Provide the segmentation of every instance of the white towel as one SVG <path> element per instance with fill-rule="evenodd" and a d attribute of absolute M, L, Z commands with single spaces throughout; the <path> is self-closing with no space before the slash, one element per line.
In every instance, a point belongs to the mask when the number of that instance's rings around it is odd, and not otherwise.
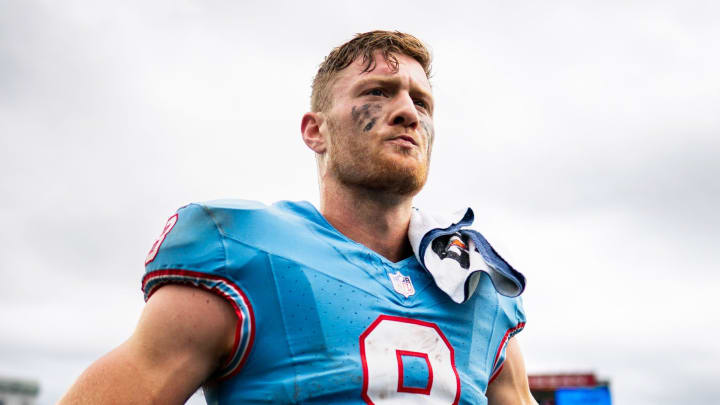
<path fill-rule="evenodd" d="M 474 213 L 470 207 L 447 216 L 429 214 L 414 208 L 412 214 L 409 227 L 409 239 L 414 252 L 419 262 L 432 276 L 437 286 L 451 297 L 454 302 L 461 303 L 467 301 L 473 294 L 483 272 L 488 274 L 497 292 L 505 296 L 512 297 L 520 296 L 525 287 L 525 277 L 504 260 L 478 231 L 470 228 L 474 219 Z"/>

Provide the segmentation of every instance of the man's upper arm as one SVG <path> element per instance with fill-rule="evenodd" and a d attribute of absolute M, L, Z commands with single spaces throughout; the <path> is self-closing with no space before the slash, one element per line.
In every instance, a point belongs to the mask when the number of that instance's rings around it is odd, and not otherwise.
<path fill-rule="evenodd" d="M 507 344 L 506 353 L 506 357 L 501 370 L 497 377 L 489 384 L 487 391 L 487 397 L 490 405 L 537 405 L 537 403 L 531 395 L 523 357 L 518 344 L 515 338 L 511 338 Z"/>
<path fill-rule="evenodd" d="M 199 288 L 177 285 L 167 285 L 155 292 L 147 303 L 134 334 L 123 344 L 94 363 L 83 373 L 62 400 L 61 404 L 134 403 L 150 403 L 154 401 L 170 404 L 181 404 L 203 384 L 223 362 L 233 347 L 237 317 L 231 305 L 223 298 Z"/>

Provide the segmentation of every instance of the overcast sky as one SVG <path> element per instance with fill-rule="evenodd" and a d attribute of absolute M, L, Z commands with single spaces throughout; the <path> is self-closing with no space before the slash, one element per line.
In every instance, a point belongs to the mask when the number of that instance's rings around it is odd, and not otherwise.
<path fill-rule="evenodd" d="M 230 197 L 271 202 L 282 199 L 318 201 L 314 159 L 299 137 L 300 116 L 308 109 L 311 79 L 324 56 L 355 33 L 376 29 L 397 29 L 415 34 L 433 49 L 437 133 L 430 179 L 415 205 L 435 211 L 474 206 L 479 229 L 529 279 L 525 299 L 529 325 L 519 337 L 530 373 L 592 371 L 609 380 L 616 405 L 710 404 L 720 402 L 720 312 L 714 295 L 720 284 L 720 73 L 720 4 L 713 1 L 418 2 L 286 2 L 282 4 L 236 1 L 141 1 L 133 2 L 0 0 L 0 375 L 34 379 L 41 383 L 40 405 L 53 404 L 88 364 L 130 336 L 143 306 L 140 283 L 145 255 L 169 215 L 187 202 Z"/>

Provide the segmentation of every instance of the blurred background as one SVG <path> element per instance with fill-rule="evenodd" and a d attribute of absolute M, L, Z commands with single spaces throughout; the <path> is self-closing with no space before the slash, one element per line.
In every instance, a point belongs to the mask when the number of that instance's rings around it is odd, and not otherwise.
<path fill-rule="evenodd" d="M 710 1 L 398 2 L 370 1 L 297 2 L 209 1 L 78 1 L 0 0 L 0 367 L 0 377 L 36 404 L 53 404 L 92 361 L 129 337 L 143 307 L 140 284 L 145 256 L 169 216 L 186 202 L 238 197 L 270 203 L 281 199 L 318 201 L 314 159 L 299 137 L 300 116 L 309 108 L 310 83 L 325 54 L 357 33 L 377 29 L 405 30 L 426 42 L 433 51 L 437 133 L 429 182 L 415 204 L 432 212 L 474 206 L 477 225 L 502 254 L 529 278 L 525 298 L 528 326 L 519 336 L 530 374 L 583 374 L 609 382 L 613 405 L 720 404 L 720 317 L 713 291 L 720 287 L 720 180 L 720 3 Z M 196 395 L 190 403 L 205 403 Z"/>

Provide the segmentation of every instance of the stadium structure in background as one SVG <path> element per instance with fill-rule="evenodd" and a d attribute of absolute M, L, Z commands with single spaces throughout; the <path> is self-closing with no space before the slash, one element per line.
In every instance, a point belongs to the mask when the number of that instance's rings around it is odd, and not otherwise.
<path fill-rule="evenodd" d="M 35 405 L 35 400 L 39 392 L 39 384 L 34 381 L 23 380 L 12 378 L 0 377 L 0 405 Z"/>
<path fill-rule="evenodd" d="M 594 373 L 564 373 L 562 374 L 536 374 L 528 376 L 531 393 L 540 405 L 612 405 L 609 385 L 609 381 L 605 380 L 598 380 Z"/>

